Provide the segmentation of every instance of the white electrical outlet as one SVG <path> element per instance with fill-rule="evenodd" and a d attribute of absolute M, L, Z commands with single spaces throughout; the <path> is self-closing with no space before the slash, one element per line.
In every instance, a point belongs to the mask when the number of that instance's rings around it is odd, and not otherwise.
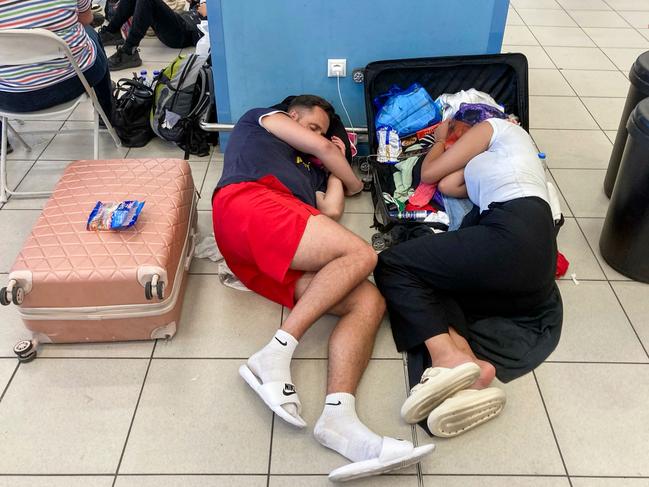
<path fill-rule="evenodd" d="M 347 59 L 328 59 L 328 70 L 327 68 L 328 77 L 337 77 L 335 76 L 345 77 L 347 69 Z"/>

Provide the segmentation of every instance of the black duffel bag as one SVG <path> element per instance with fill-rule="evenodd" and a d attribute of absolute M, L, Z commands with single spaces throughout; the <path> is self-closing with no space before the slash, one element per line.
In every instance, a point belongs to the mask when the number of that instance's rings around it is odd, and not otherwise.
<path fill-rule="evenodd" d="M 153 90 L 148 86 L 138 79 L 120 79 L 113 92 L 113 112 L 112 123 L 124 146 L 129 147 L 141 147 L 146 145 L 154 136 L 149 120 L 151 108 L 153 104 Z"/>

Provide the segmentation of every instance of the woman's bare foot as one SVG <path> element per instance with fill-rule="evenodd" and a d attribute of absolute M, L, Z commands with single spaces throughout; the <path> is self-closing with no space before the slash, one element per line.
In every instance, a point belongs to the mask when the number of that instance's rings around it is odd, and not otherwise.
<path fill-rule="evenodd" d="M 488 362 L 477 358 L 470 347 L 466 339 L 462 336 L 453 328 L 449 326 L 449 335 L 457 348 L 471 357 L 471 360 L 478 364 L 481 370 L 480 376 L 476 382 L 470 387 L 474 389 L 483 389 L 489 386 L 495 377 L 496 371 L 494 366 Z"/>

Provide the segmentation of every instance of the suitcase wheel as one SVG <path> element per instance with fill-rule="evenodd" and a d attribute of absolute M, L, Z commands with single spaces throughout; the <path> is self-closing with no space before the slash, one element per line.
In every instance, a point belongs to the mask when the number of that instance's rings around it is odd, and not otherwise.
<path fill-rule="evenodd" d="M 154 292 L 159 300 L 164 300 L 164 282 L 159 280 L 157 274 L 151 281 L 147 281 L 145 285 L 145 298 L 148 300 L 152 300 L 154 296 Z"/>
<path fill-rule="evenodd" d="M 37 350 L 35 346 L 33 341 L 29 340 L 23 340 L 14 345 L 14 353 L 17 355 L 19 362 L 24 363 L 30 362 L 36 358 L 37 354 Z"/>
<path fill-rule="evenodd" d="M 369 173 L 370 169 L 370 163 L 367 161 L 362 161 L 359 166 L 359 170 L 364 173 Z"/>
<path fill-rule="evenodd" d="M 379 233 L 375 233 L 372 237 L 372 245 L 373 249 L 380 252 L 390 247 L 391 245 L 391 240 L 389 236 L 385 234 Z"/>
<path fill-rule="evenodd" d="M 23 303 L 24 297 L 24 293 L 25 295 L 23 288 L 17 286 L 12 289 L 12 300 L 13 304 L 17 305 L 21 305 Z"/>
<path fill-rule="evenodd" d="M 7 306 L 12 302 L 8 299 L 7 294 L 7 288 L 3 286 L 0 290 L 0 304 L 3 306 Z"/>
<path fill-rule="evenodd" d="M 152 300 L 153 298 L 152 289 L 152 285 L 151 281 L 147 281 L 145 285 L 145 298 L 148 300 Z"/>

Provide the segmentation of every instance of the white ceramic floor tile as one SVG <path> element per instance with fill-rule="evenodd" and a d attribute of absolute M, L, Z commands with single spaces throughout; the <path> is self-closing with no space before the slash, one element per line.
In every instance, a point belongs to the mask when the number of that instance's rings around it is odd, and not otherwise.
<path fill-rule="evenodd" d="M 327 361 L 317 360 L 302 360 L 294 365 L 293 376 L 303 407 L 303 417 L 309 426 L 305 429 L 297 430 L 275 417 L 271 464 L 271 474 L 328 474 L 331 470 L 349 463 L 343 456 L 321 446 L 314 438 L 312 430 L 322 410 L 325 396 Z M 399 410 L 406 397 L 406 390 L 403 365 L 400 361 L 385 360 L 372 360 L 362 379 L 357 395 L 357 409 L 359 417 L 367 426 L 378 434 L 411 440 L 411 428 L 400 419 Z M 409 467 L 399 473 L 415 473 L 414 467 Z"/>
<path fill-rule="evenodd" d="M 568 202 L 573 213 L 577 217 L 605 217 L 608 205 L 608 200 L 603 190 L 604 170 L 557 169 L 552 169 L 551 171 L 561 190 Z"/>
<path fill-rule="evenodd" d="M 199 201 L 198 208 L 200 210 L 212 210 L 211 200 L 213 192 L 221 177 L 223 169 L 223 164 L 214 161 L 211 161 L 209 166 L 200 191 L 201 197 Z"/>
<path fill-rule="evenodd" d="M 92 103 L 88 99 L 87 101 L 81 102 L 68 118 L 69 121 L 94 121 L 94 111 Z"/>
<path fill-rule="evenodd" d="M 625 281 L 629 279 L 612 268 L 608 265 L 601 255 L 599 247 L 599 242 L 602 228 L 604 222 L 604 218 L 580 218 L 578 222 L 590 246 L 593 250 L 597 259 L 605 273 L 607 279 L 613 281 Z"/>
<path fill-rule="evenodd" d="M 607 0 L 607 4 L 612 8 L 616 10 L 628 10 L 645 11 L 649 11 L 649 4 L 644 0 Z"/>
<path fill-rule="evenodd" d="M 609 6 L 602 0 L 556 0 L 564 9 L 569 10 L 610 10 Z"/>
<path fill-rule="evenodd" d="M 649 40 L 649 28 L 639 28 L 638 30 L 643 37 L 648 40 Z"/>
<path fill-rule="evenodd" d="M 300 343 L 294 354 L 294 358 L 307 358 L 311 359 L 315 358 L 326 359 L 328 356 L 328 340 L 338 321 L 338 318 L 332 315 L 325 315 L 314 324 L 300 341 Z M 382 322 L 375 342 L 372 356 L 373 358 L 394 359 L 400 360 L 402 356 L 396 349 L 391 330 L 389 320 L 386 315 Z M 288 310 L 284 308 L 284 317 L 288 316 Z"/>
<path fill-rule="evenodd" d="M 558 46 L 581 47 L 592 47 L 595 45 L 584 32 L 581 28 L 575 27 L 560 27 L 534 26 L 529 28 L 542 46 Z"/>
<path fill-rule="evenodd" d="M 371 193 L 363 191 L 359 194 L 345 199 L 345 213 L 356 213 L 373 214 L 374 210 Z"/>
<path fill-rule="evenodd" d="M 418 478 L 413 475 L 391 475 L 387 475 L 377 476 L 353 481 L 353 485 L 360 487 L 418 487 Z M 326 476 L 278 476 L 274 475 L 270 477 L 270 487 L 331 487 L 332 483 L 328 480 Z"/>
<path fill-rule="evenodd" d="M 570 281 L 561 281 L 559 285 L 563 301 L 564 315 L 561 340 L 557 348 L 547 360 L 552 361 L 595 362 L 649 362 L 648 358 L 608 282 L 590 282 L 584 281 L 577 285 Z"/>
<path fill-rule="evenodd" d="M 534 9 L 518 9 L 517 12 L 528 26 L 564 26 L 571 27 L 577 25 L 564 10 L 553 10 L 532 8 Z"/>
<path fill-rule="evenodd" d="M 512 0 L 511 2 L 513 6 L 517 9 L 529 8 L 550 9 L 561 9 L 561 6 L 554 0 Z"/>
<path fill-rule="evenodd" d="M 546 153 L 546 163 L 549 168 L 573 168 L 596 169 L 607 169 L 612 145 L 607 136 L 600 130 L 532 130 L 532 135 L 540 150 Z"/>
<path fill-rule="evenodd" d="M 503 386 L 507 394 L 507 404 L 500 416 L 458 437 L 447 439 L 435 438 L 436 449 L 432 455 L 422 461 L 422 470 L 423 474 L 499 475 L 561 475 L 565 474 L 546 414 L 533 376 L 529 374 Z M 428 443 L 432 440 L 418 427 L 417 433 L 420 444 Z"/>
<path fill-rule="evenodd" d="M 566 218 L 564 225 L 559 232 L 557 241 L 558 249 L 566 258 L 570 264 L 567 273 L 562 279 L 569 280 L 572 284 L 571 274 L 576 274 L 576 279 L 595 280 L 603 280 L 605 277 L 598 263 L 597 259 L 590 248 L 587 241 L 581 231 L 574 218 Z"/>
<path fill-rule="evenodd" d="M 141 387 L 147 364 L 147 360 L 76 360 L 39 359 L 19 368 L 0 406 L 0 471 L 9 474 L 94 474 L 115 472 Z"/>
<path fill-rule="evenodd" d="M 61 133 L 57 134 L 39 158 L 46 160 L 61 160 L 65 161 L 81 159 L 92 159 L 93 155 L 93 143 L 92 122 L 66 122 L 62 129 L 86 130 L 82 133 Z M 107 132 L 100 132 L 99 137 L 99 158 L 104 159 L 111 159 L 124 158 L 129 149 L 125 147 L 116 147 L 112 138 Z"/>
<path fill-rule="evenodd" d="M 0 487 L 111 487 L 113 483 L 114 477 L 112 476 L 22 476 L 0 476 Z"/>
<path fill-rule="evenodd" d="M 140 53 L 140 57 L 148 63 L 158 64 L 159 66 L 158 70 L 162 70 L 174 60 L 180 53 L 182 49 L 176 48 L 171 48 L 166 46 L 156 38 L 150 38 L 148 39 L 143 39 L 139 46 Z M 147 73 L 152 76 L 152 71 Z"/>
<path fill-rule="evenodd" d="M 614 290 L 629 318 L 645 347 L 649 350 L 649 285 L 637 282 L 614 282 L 612 285 Z"/>
<path fill-rule="evenodd" d="M 201 160 L 191 160 L 190 158 L 189 163 L 191 169 L 195 187 L 198 191 L 202 186 L 203 182 L 209 166 L 209 161 Z"/>
<path fill-rule="evenodd" d="M 504 486 L 511 487 L 568 487 L 570 484 L 566 477 L 519 477 L 509 476 L 505 477 L 491 476 L 468 476 L 463 475 L 454 477 L 442 476 L 424 476 L 424 487 L 437 487 L 441 486 L 448 487 L 500 487 Z"/>
<path fill-rule="evenodd" d="M 30 121 L 22 123 L 11 121 L 12 126 L 30 146 L 31 150 L 25 149 L 14 137 L 10 132 L 9 135 L 9 140 L 12 144 L 14 150 L 13 153 L 8 155 L 8 160 L 35 160 L 39 158 L 42 153 L 55 136 L 57 132 L 61 127 L 63 123 L 62 121 Z M 51 133 L 37 134 L 31 134 L 30 131 L 52 131 Z"/>
<path fill-rule="evenodd" d="M 7 160 L 7 183 L 10 190 L 15 190 L 20 181 L 24 178 L 33 165 L 34 165 L 35 161 L 17 161 Z"/>
<path fill-rule="evenodd" d="M 617 70 L 616 66 L 606 57 L 599 48 L 577 47 L 547 47 L 546 50 L 559 69 L 577 69 L 600 70 Z"/>
<path fill-rule="evenodd" d="M 508 11 L 506 22 L 507 25 L 517 26 L 524 25 L 524 22 L 514 9 L 510 8 Z"/>
<path fill-rule="evenodd" d="M 504 33 L 503 44 L 510 45 L 525 45 L 538 46 L 539 43 L 526 26 L 509 25 L 506 28 Z"/>
<path fill-rule="evenodd" d="M 16 359 L 8 358 L 0 358 L 0 395 L 2 395 L 18 363 Z"/>
<path fill-rule="evenodd" d="M 645 28 L 649 27 L 649 11 L 618 11 L 617 13 L 621 16 L 632 26 L 636 28 Z"/>
<path fill-rule="evenodd" d="M 627 77 L 633 64 L 639 56 L 647 50 L 646 48 L 639 47 L 641 48 L 602 48 L 603 52 L 609 57 L 622 72 Z"/>
<path fill-rule="evenodd" d="M 224 286 L 216 275 L 190 275 L 177 335 L 170 341 L 159 343 L 155 351 L 155 357 L 220 357 L 247 358 L 266 344 L 281 324 L 281 306 L 251 292 L 238 291 Z"/>
<path fill-rule="evenodd" d="M 597 129 L 598 127 L 594 120 L 577 97 L 559 97 L 537 96 L 530 96 L 530 128 L 535 129 Z"/>
<path fill-rule="evenodd" d="M 4 209 L 0 211 L 0 233 L 3 237 L 0 241 L 0 272 L 9 272 L 9 271 L 25 240 L 30 233 L 33 225 L 41 212 L 37 210 L 6 210 Z"/>
<path fill-rule="evenodd" d="M 617 136 L 618 132 L 616 131 L 610 130 L 606 130 L 608 131 L 604 131 L 606 135 L 613 145 L 615 143 Z"/>
<path fill-rule="evenodd" d="M 157 476 L 153 475 L 147 476 L 126 476 L 120 475 L 117 479 L 114 487 L 266 487 L 267 483 L 267 476 L 245 475 L 238 476 L 218 475 L 201 475 L 181 476 L 171 475 Z"/>
<path fill-rule="evenodd" d="M 34 192 L 52 192 L 54 188 L 70 161 L 47 161 L 40 158 L 29 171 L 29 172 L 16 189 L 17 191 Z M 42 209 L 50 196 L 36 197 L 31 197 L 19 196 L 11 198 L 5 206 L 6 209 L 29 209 L 38 210 Z"/>
<path fill-rule="evenodd" d="M 622 47 L 626 48 L 637 47 L 649 47 L 649 41 L 634 29 L 628 28 L 607 28 L 587 27 L 583 29 L 593 41 L 600 47 Z"/>
<path fill-rule="evenodd" d="M 628 22 L 614 11 L 586 10 L 571 10 L 567 13 L 582 27 L 610 27 L 628 28 Z"/>
<path fill-rule="evenodd" d="M 372 235 L 378 230 L 371 228 L 373 222 L 372 215 L 363 213 L 344 213 L 339 222 L 341 224 L 371 244 Z"/>
<path fill-rule="evenodd" d="M 503 45 L 501 51 L 504 53 L 522 53 L 526 56 L 528 63 L 530 69 L 555 69 L 554 65 L 542 47 L 538 46 L 505 45 Z"/>
<path fill-rule="evenodd" d="M 563 70 L 563 74 L 580 97 L 616 97 L 625 98 L 628 91 L 629 83 L 626 77 L 617 71 L 601 71 L 579 70 Z"/>
<path fill-rule="evenodd" d="M 646 399 L 649 395 L 649 369 L 646 365 L 598 364 L 543 364 L 536 372 L 545 403 L 569 474 L 575 475 L 612 476 L 649 476 L 649 466 L 646 453 L 646 432 L 649 427 L 649 410 L 646 406 Z"/>
<path fill-rule="evenodd" d="M 616 130 L 619 125 L 626 99 L 623 98 L 583 97 L 582 101 L 594 118 L 602 130 Z"/>
<path fill-rule="evenodd" d="M 561 209 L 563 216 L 567 218 L 573 216 L 571 211 L 556 181 L 552 175 L 546 167 L 545 174 L 546 172 L 546 178 L 547 182 L 552 183 L 557 191 L 559 197 L 559 201 Z"/>
<path fill-rule="evenodd" d="M 592 477 L 586 478 L 572 477 L 571 479 L 573 487 L 645 487 L 649 486 L 649 481 L 645 478 L 615 478 L 611 477 L 601 478 Z"/>
<path fill-rule="evenodd" d="M 529 91 L 530 95 L 565 96 L 575 96 L 575 92 L 565 80 L 560 71 L 552 69 L 529 69 Z"/>
<path fill-rule="evenodd" d="M 185 474 L 190 473 L 265 474 L 268 468 L 272 413 L 239 376 L 237 370 L 241 361 L 234 360 L 154 360 L 151 365 L 120 469 L 121 473 Z"/>

